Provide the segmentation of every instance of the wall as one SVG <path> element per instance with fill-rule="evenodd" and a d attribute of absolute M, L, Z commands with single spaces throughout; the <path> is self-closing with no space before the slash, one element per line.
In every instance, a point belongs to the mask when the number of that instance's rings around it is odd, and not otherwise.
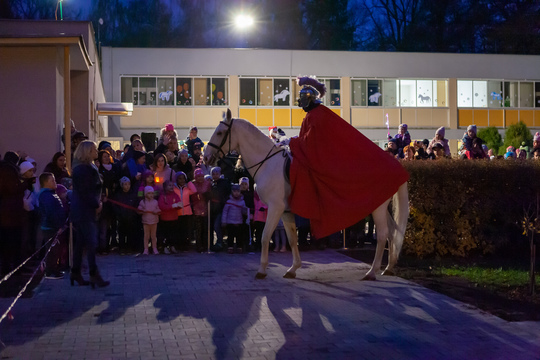
<path fill-rule="evenodd" d="M 24 48 L 0 47 L 0 88 L 1 108 L 0 126 L 2 133 L 0 140 L 0 151 L 3 155 L 7 150 L 24 151 L 38 162 L 38 173 L 51 160 L 54 153 L 61 150 L 60 130 L 63 123 L 63 98 L 56 95 L 63 90 L 57 87 L 64 85 L 59 77 L 63 69 L 57 69 L 57 49 L 53 47 L 30 47 Z"/>

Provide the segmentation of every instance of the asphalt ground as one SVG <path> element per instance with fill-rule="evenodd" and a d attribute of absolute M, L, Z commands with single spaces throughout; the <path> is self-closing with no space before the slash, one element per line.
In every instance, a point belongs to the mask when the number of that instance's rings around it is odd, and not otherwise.
<path fill-rule="evenodd" d="M 173 255 L 125 256 L 118 255 L 100 256 L 97 260 L 103 277 L 112 282 L 107 288 L 71 287 L 68 276 L 60 280 L 45 279 L 35 288 L 32 298 L 20 298 L 12 311 L 13 320 L 5 319 L 0 325 L 0 359 L 357 359 L 540 359 L 540 322 L 509 322 L 398 277 L 381 277 L 375 282 L 360 281 L 370 265 L 350 258 L 334 250 L 302 252 L 303 267 L 298 271 L 296 280 L 281 278 L 292 261 L 291 253 L 271 253 L 267 279 L 254 280 L 260 254 L 201 254 L 190 252 Z M 1 298 L 0 314 L 4 312 L 14 298 Z"/>

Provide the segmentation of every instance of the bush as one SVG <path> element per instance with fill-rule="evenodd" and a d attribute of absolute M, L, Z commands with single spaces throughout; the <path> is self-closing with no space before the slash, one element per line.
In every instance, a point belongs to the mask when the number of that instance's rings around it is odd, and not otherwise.
<path fill-rule="evenodd" d="M 494 153 L 498 154 L 500 148 L 503 144 L 502 138 L 498 131 L 497 127 L 486 127 L 488 128 L 483 128 L 478 131 L 477 136 L 485 142 L 489 149 L 493 149 Z"/>
<path fill-rule="evenodd" d="M 527 146 L 532 147 L 533 136 L 528 128 L 524 123 L 520 121 L 516 124 L 510 125 L 505 132 L 504 145 L 502 149 L 500 149 L 499 154 L 502 155 L 506 152 L 506 148 L 509 146 L 513 146 L 514 148 L 519 149 L 523 142 Z"/>
<path fill-rule="evenodd" d="M 465 256 L 477 254 L 487 254 L 526 244 L 527 240 L 522 235 L 521 223 L 523 219 L 524 211 L 532 203 L 536 204 L 536 197 L 540 190 L 540 163 L 533 161 L 490 161 L 449 160 L 445 161 L 415 161 L 402 163 L 410 173 L 409 188 L 410 216 L 403 249 L 404 253 L 422 258 L 426 257 Z"/>

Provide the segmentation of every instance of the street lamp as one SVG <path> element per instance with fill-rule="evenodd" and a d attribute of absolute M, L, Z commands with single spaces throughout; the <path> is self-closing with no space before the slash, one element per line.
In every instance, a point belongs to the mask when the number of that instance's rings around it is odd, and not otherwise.
<path fill-rule="evenodd" d="M 243 14 L 241 14 L 235 17 L 235 24 L 237 28 L 242 29 L 248 28 L 252 26 L 254 24 L 254 20 L 252 16 L 247 15 Z"/>

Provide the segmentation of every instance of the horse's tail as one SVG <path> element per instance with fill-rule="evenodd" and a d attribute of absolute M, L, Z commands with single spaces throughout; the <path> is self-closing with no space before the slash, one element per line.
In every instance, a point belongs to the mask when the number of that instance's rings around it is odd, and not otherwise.
<path fill-rule="evenodd" d="M 394 221 L 392 221 L 391 234 L 390 240 L 392 239 L 390 246 L 392 246 L 393 250 L 390 254 L 392 255 L 392 259 L 389 259 L 389 263 L 396 264 L 403 244 L 409 213 L 409 203 L 407 182 L 406 182 L 400 186 L 393 198 L 393 205 Z"/>

